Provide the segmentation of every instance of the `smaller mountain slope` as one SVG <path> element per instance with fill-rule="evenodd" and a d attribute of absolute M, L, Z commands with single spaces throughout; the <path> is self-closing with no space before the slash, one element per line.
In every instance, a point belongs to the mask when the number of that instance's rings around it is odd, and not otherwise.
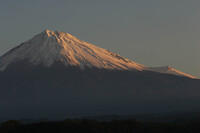
<path fill-rule="evenodd" d="M 182 72 L 173 68 L 174 67 L 168 66 L 164 66 L 160 67 L 147 67 L 147 70 L 156 72 L 160 73 L 169 74 L 173 74 L 174 75 L 187 77 L 197 79 L 197 78 L 188 74 Z"/>

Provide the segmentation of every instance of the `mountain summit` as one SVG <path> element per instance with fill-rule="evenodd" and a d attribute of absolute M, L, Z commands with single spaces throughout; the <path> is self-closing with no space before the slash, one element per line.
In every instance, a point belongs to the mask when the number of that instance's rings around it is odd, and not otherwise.
<path fill-rule="evenodd" d="M 66 66 L 76 66 L 82 69 L 89 68 L 96 68 L 112 70 L 123 70 L 152 71 L 162 73 L 171 74 L 180 76 L 184 76 L 192 78 L 196 78 L 192 76 L 179 71 L 167 66 L 168 67 L 149 67 L 132 61 L 117 54 L 105 49 L 96 46 L 81 40 L 67 33 L 56 31 L 45 30 L 28 41 L 21 44 L 8 52 L 0 58 L 0 70 L 2 71 L 6 69 L 10 64 L 17 62 L 28 61 L 32 65 L 43 65 L 47 67 L 50 67 L 57 62 L 62 62 Z"/>
<path fill-rule="evenodd" d="M 50 67 L 53 63 L 58 62 L 63 62 L 67 67 L 68 65 L 75 66 L 79 66 L 82 70 L 86 67 L 92 67 L 108 69 L 132 70 L 143 70 L 145 66 L 134 62 L 120 56 L 119 55 L 104 49 L 98 47 L 86 42 L 82 41 L 75 37 L 67 33 L 56 31 L 45 30 L 28 41 L 13 49 L 0 58 L 0 70 L 4 70 L 8 65 L 14 62 L 19 61 L 28 60 L 31 64 L 35 65 L 42 64 L 48 67 Z"/>

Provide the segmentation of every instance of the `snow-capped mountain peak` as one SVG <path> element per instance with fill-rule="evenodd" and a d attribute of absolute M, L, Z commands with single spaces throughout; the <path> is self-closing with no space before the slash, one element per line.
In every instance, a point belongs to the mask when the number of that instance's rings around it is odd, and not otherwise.
<path fill-rule="evenodd" d="M 0 58 L 0 71 L 4 70 L 13 63 L 18 62 L 27 61 L 34 66 L 39 65 L 43 65 L 47 67 L 51 66 L 57 62 L 62 62 L 66 66 L 76 66 L 82 69 L 95 67 L 94 68 L 106 69 L 117 70 L 131 70 L 144 71 L 142 70 L 152 71 L 160 73 L 171 74 L 180 76 L 184 76 L 192 78 L 196 78 L 192 76 L 179 71 L 169 66 L 159 67 L 149 67 L 132 61 L 117 54 L 105 49 L 96 46 L 81 40 L 71 34 L 58 31 L 52 31 L 47 29 L 26 42 L 25 42 L 14 48 L 1 57 Z"/>
<path fill-rule="evenodd" d="M 63 62 L 66 66 L 70 65 L 73 66 L 77 66 L 83 69 L 86 67 L 93 67 L 105 69 L 109 69 L 130 70 L 144 70 L 145 66 L 134 62 L 123 57 L 115 53 L 109 51 L 105 49 L 103 49 L 91 44 L 80 40 L 74 36 L 73 36 L 68 33 L 61 32 L 59 31 L 55 31 L 45 30 L 28 41 L 23 43 L 10 51 L 4 55 L 0 59 L 0 70 L 4 70 L 10 64 L 17 61 L 21 61 L 26 60 L 30 62 L 31 64 L 36 65 L 41 64 L 50 67 L 53 63 L 58 62 Z"/>

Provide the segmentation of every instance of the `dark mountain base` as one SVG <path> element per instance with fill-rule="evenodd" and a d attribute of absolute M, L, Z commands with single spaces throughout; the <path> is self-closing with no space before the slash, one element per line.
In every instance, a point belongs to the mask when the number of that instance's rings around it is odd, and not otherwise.
<path fill-rule="evenodd" d="M 37 118 L 51 118 L 55 119 L 70 118 L 85 116 L 112 114 L 127 115 L 132 114 L 156 112 L 163 112 L 179 110 L 183 110 L 199 108 L 200 92 L 200 81 L 196 79 L 192 79 L 173 75 L 163 74 L 147 71 L 139 72 L 141 71 L 119 71 L 100 69 L 95 68 L 82 70 L 76 67 L 66 67 L 61 63 L 57 63 L 52 66 L 53 67 L 47 68 L 41 65 L 36 67 L 30 65 L 26 62 L 22 62 L 19 64 L 16 63 L 11 65 L 4 71 L 0 73 L 0 108 L 1 106 L 0 115 L 1 121 L 10 119 Z"/>

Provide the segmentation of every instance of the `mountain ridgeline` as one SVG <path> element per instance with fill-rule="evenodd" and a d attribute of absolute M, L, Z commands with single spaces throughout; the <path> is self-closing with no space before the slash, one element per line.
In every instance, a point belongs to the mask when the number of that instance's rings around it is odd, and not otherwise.
<path fill-rule="evenodd" d="M 161 112 L 192 109 L 200 108 L 199 102 L 200 86 L 200 80 L 192 76 L 179 71 L 171 67 L 150 67 L 132 61 L 110 51 L 98 47 L 86 42 L 80 40 L 70 34 L 56 31 L 45 30 L 28 41 L 23 43 L 0 57 L 0 116 L 1 120 L 29 118 L 31 119 L 43 117 L 55 119 L 73 118 L 85 116 L 113 114 L 124 115 L 155 112 Z"/>

